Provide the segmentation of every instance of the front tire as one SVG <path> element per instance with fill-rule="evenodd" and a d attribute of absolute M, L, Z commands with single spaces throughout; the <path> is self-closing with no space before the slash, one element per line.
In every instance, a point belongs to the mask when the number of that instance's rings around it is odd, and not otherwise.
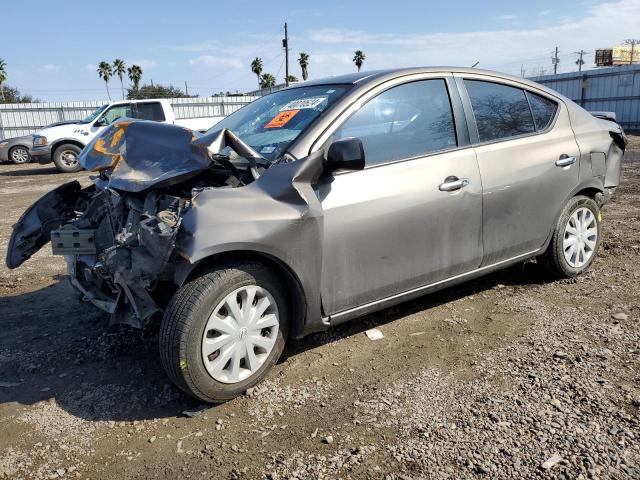
<path fill-rule="evenodd" d="M 64 173 L 73 173 L 81 170 L 82 168 L 78 160 L 78 156 L 81 151 L 81 148 L 72 144 L 63 144 L 56 148 L 53 155 L 53 162 L 58 170 Z"/>
<path fill-rule="evenodd" d="M 30 160 L 29 153 L 27 148 L 22 146 L 16 146 L 9 151 L 9 157 L 10 161 L 16 164 L 27 164 Z"/>
<path fill-rule="evenodd" d="M 280 277 L 262 264 L 253 262 L 234 262 L 202 274 L 179 289 L 170 302 L 163 317 L 159 339 L 161 360 L 166 373 L 175 384 L 188 394 L 208 403 L 222 403 L 244 393 L 246 389 L 260 382 L 279 358 L 284 348 L 289 324 L 289 303 L 286 297 L 286 288 Z"/>
<path fill-rule="evenodd" d="M 559 218 L 550 243 L 546 251 L 539 260 L 548 272 L 557 278 L 573 278 L 585 272 L 590 266 L 598 252 L 601 239 L 601 217 L 599 207 L 593 199 L 580 195 L 571 199 L 564 208 Z"/>

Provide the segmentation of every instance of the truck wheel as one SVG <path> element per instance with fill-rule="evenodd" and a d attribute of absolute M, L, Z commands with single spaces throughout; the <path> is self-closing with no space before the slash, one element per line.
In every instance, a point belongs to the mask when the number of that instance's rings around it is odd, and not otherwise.
<path fill-rule="evenodd" d="M 167 307 L 162 321 L 159 339 L 161 361 L 166 372 L 172 381 L 187 393 L 203 401 L 211 403 L 222 403 L 244 393 L 246 389 L 260 382 L 282 354 L 287 336 L 289 321 L 289 310 L 285 285 L 279 276 L 262 264 L 254 262 L 234 262 L 205 273 L 192 280 L 177 291 Z"/>
<path fill-rule="evenodd" d="M 29 153 L 27 148 L 22 146 L 17 146 L 12 148 L 9 152 L 9 158 L 13 163 L 18 164 L 24 164 L 30 161 Z"/>
<path fill-rule="evenodd" d="M 78 161 L 78 156 L 82 148 L 72 144 L 64 144 L 56 148 L 53 155 L 53 162 L 59 171 L 66 173 L 72 173 L 83 169 Z"/>
<path fill-rule="evenodd" d="M 564 208 L 559 218 L 550 243 L 546 251 L 539 259 L 544 268 L 556 278 L 574 278 L 587 270 L 596 256 L 601 241 L 600 210 L 594 200 L 585 196 L 576 196 L 570 200 Z"/>

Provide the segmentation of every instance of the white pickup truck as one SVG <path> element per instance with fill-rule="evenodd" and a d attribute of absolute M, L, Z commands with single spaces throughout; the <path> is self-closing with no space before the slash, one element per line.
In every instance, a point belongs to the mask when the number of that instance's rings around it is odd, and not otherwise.
<path fill-rule="evenodd" d="M 224 117 L 209 117 L 177 119 L 169 101 L 165 99 L 155 99 L 153 100 L 136 100 L 115 102 L 104 105 L 98 108 L 83 120 L 56 123 L 45 127 L 33 134 L 33 147 L 28 151 L 33 161 L 40 163 L 48 163 L 52 161 L 61 172 L 74 172 L 81 169 L 77 157 L 84 146 L 116 119 L 123 117 L 176 124 L 193 130 L 203 132 L 207 130 Z"/>

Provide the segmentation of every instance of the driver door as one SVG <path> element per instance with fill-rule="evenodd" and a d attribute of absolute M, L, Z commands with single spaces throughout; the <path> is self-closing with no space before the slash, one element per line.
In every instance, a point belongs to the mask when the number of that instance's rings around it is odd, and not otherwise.
<path fill-rule="evenodd" d="M 133 118 L 132 104 L 122 104 L 114 105 L 106 109 L 96 120 L 91 127 L 91 131 L 92 135 L 96 135 L 103 131 L 105 128 L 119 118 L 124 117 Z"/>
<path fill-rule="evenodd" d="M 331 315 L 427 285 L 478 268 L 482 259 L 482 189 L 475 152 L 469 147 L 458 147 L 452 109 L 447 84 L 441 77 L 404 83 L 388 89 L 370 99 L 335 131 L 325 146 L 340 138 L 358 137 L 365 147 L 365 170 L 337 173 L 322 181 L 316 188 L 325 214 L 322 260 L 322 301 L 325 314 Z"/>

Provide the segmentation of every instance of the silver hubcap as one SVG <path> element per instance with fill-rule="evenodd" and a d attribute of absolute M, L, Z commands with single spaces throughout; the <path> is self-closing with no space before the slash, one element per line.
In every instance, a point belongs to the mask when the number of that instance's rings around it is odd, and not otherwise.
<path fill-rule="evenodd" d="M 28 161 L 28 154 L 27 150 L 21 148 L 17 148 L 12 151 L 12 161 L 16 163 L 24 163 Z"/>
<path fill-rule="evenodd" d="M 264 288 L 253 285 L 238 288 L 226 296 L 214 309 L 206 324 L 202 341 L 202 356 L 205 367 L 210 375 L 216 380 L 223 383 L 236 383 L 246 379 L 256 372 L 264 363 L 273 349 L 276 341 L 279 328 L 279 317 L 276 303 L 272 295 Z"/>
<path fill-rule="evenodd" d="M 591 258 L 596 247 L 598 231 L 596 218 L 591 210 L 585 207 L 581 207 L 572 213 L 565 227 L 563 242 L 563 250 L 565 259 L 570 266 L 576 268 L 584 266 Z"/>
<path fill-rule="evenodd" d="M 77 155 L 74 151 L 66 150 L 61 153 L 60 159 L 61 158 L 62 163 L 69 167 L 74 167 L 77 163 Z"/>

